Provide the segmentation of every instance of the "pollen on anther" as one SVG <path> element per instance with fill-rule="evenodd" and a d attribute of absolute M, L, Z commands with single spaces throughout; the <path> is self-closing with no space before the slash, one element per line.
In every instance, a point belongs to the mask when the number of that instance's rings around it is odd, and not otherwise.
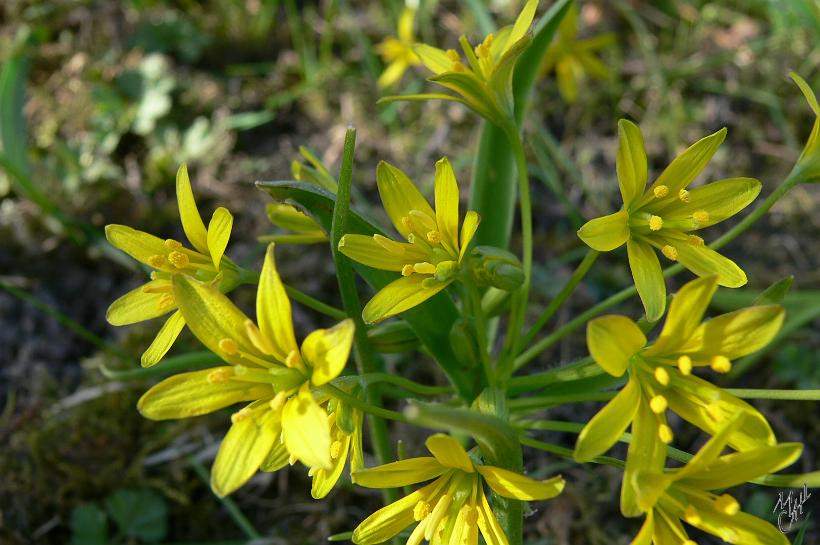
<path fill-rule="evenodd" d="M 652 411 L 656 414 L 661 414 L 667 409 L 668 405 L 667 399 L 662 395 L 655 395 L 650 401 L 650 407 Z"/>
<path fill-rule="evenodd" d="M 218 347 L 224 352 L 228 355 L 236 355 L 238 352 L 238 345 L 234 339 L 228 338 L 222 338 L 218 343 Z"/>
<path fill-rule="evenodd" d="M 403 216 L 400 221 L 403 226 L 408 230 L 412 230 L 413 228 L 413 223 L 410 217 L 408 216 Z"/>
<path fill-rule="evenodd" d="M 436 244 L 438 244 L 441 240 L 441 235 L 439 231 L 435 230 L 431 230 L 426 233 L 427 240 L 431 243 Z"/>
<path fill-rule="evenodd" d="M 654 371 L 654 376 L 657 382 L 663 386 L 667 386 L 669 384 L 670 380 L 669 374 L 667 370 L 663 367 L 656 367 Z"/>
<path fill-rule="evenodd" d="M 740 505 L 735 498 L 728 494 L 723 494 L 714 500 L 714 507 L 721 513 L 732 516 L 736 514 L 740 511 Z"/>
<path fill-rule="evenodd" d="M 668 186 L 664 185 L 660 185 L 654 188 L 653 189 L 653 193 L 656 198 L 663 198 L 667 196 L 669 192 L 669 190 Z"/>
<path fill-rule="evenodd" d="M 663 226 L 663 220 L 660 216 L 652 215 L 649 220 L 649 226 L 651 231 L 656 231 L 660 230 Z"/>
<path fill-rule="evenodd" d="M 401 271 L 402 275 L 405 276 L 409 276 L 415 272 L 412 264 L 408 264 L 404 265 Z"/>
<path fill-rule="evenodd" d="M 669 245 L 664 245 L 661 250 L 664 256 L 671 260 L 675 261 L 678 257 L 678 253 L 677 249 L 673 246 Z"/>
<path fill-rule="evenodd" d="M 164 241 L 164 245 L 170 250 L 178 250 L 182 248 L 183 247 L 181 243 L 173 239 L 167 239 Z"/>
<path fill-rule="evenodd" d="M 695 526 L 701 523 L 702 519 L 696 509 L 692 505 L 688 505 L 685 509 L 683 513 L 683 517 L 686 522 L 691 525 Z"/>
<path fill-rule="evenodd" d="M 341 453 L 342 447 L 342 443 L 337 440 L 332 442 L 330 449 L 330 454 L 332 459 L 334 460 L 338 459 Z"/>
<path fill-rule="evenodd" d="M 415 520 L 420 521 L 427 517 L 430 512 L 430 504 L 424 500 L 420 500 L 415 506 L 413 510 L 413 515 Z"/>
<path fill-rule="evenodd" d="M 682 375 L 686 376 L 690 375 L 693 367 L 692 361 L 690 357 L 685 355 L 683 355 L 678 358 L 677 362 L 678 368 Z"/>
<path fill-rule="evenodd" d="M 160 298 L 157 303 L 157 307 L 160 309 L 165 309 L 171 307 L 175 305 L 175 300 L 173 294 L 169 293 L 164 293 Z"/>
<path fill-rule="evenodd" d="M 231 420 L 233 424 L 235 424 L 244 420 L 250 416 L 251 411 L 246 407 L 236 412 L 231 415 Z"/>
<path fill-rule="evenodd" d="M 688 235 L 687 240 L 688 243 L 693 246 L 700 247 L 704 246 L 705 242 L 702 238 L 696 235 Z"/>
<path fill-rule="evenodd" d="M 698 210 L 693 213 L 692 217 L 695 221 L 700 224 L 708 222 L 710 219 L 710 215 L 707 211 L 703 210 Z"/>
<path fill-rule="evenodd" d="M 727 373 L 731 370 L 732 366 L 731 361 L 727 357 L 720 355 L 715 355 L 710 361 L 710 367 L 715 371 L 722 374 Z"/>
<path fill-rule="evenodd" d="M 446 52 L 446 55 L 450 61 L 455 62 L 459 62 L 460 60 L 460 56 L 456 50 L 452 49 L 448 49 Z"/>
<path fill-rule="evenodd" d="M 673 438 L 673 433 L 671 429 L 668 425 L 664 424 L 660 424 L 658 428 L 658 435 L 660 439 L 663 443 L 668 444 L 672 442 Z"/>
<path fill-rule="evenodd" d="M 228 369 L 217 369 L 207 374 L 207 382 L 210 384 L 223 384 L 229 381 L 230 375 Z"/>
<path fill-rule="evenodd" d="M 430 263 L 426 262 L 419 263 L 415 263 L 413 267 L 415 272 L 423 274 L 435 274 L 436 270 L 436 266 Z"/>
<path fill-rule="evenodd" d="M 152 267 L 157 268 L 161 268 L 166 264 L 166 260 L 164 256 L 160 255 L 152 255 L 147 259 L 147 263 Z"/>
<path fill-rule="evenodd" d="M 681 189 L 678 194 L 678 199 L 684 202 L 688 203 L 690 200 L 690 196 L 689 191 L 685 189 Z"/>
<path fill-rule="evenodd" d="M 168 260 L 177 268 L 181 269 L 186 268 L 190 264 L 190 260 L 187 255 L 181 252 L 177 251 L 171 251 L 168 256 Z"/>
<path fill-rule="evenodd" d="M 285 360 L 286 365 L 291 368 L 297 367 L 301 363 L 301 359 L 298 351 L 294 349 L 290 351 Z"/>

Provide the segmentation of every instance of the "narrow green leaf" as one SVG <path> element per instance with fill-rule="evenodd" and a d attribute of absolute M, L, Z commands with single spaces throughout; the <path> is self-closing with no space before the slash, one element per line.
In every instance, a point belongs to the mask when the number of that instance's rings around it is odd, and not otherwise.
<path fill-rule="evenodd" d="M 788 293 L 795 277 L 790 275 L 776 282 L 767 288 L 753 301 L 752 305 L 758 305 L 781 304 Z"/>

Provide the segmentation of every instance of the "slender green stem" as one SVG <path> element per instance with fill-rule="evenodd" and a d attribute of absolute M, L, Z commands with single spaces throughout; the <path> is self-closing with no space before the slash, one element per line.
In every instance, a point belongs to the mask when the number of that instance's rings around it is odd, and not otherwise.
<path fill-rule="evenodd" d="M 346 232 L 350 205 L 350 192 L 356 136 L 356 129 L 349 127 L 345 136 L 343 156 L 332 220 L 330 242 L 337 273 L 340 294 L 346 315 L 355 322 L 354 347 L 354 356 L 359 374 L 363 375 L 368 373 L 382 371 L 377 364 L 367 335 L 367 331 L 361 315 L 362 309 L 357 290 L 352 266 L 349 259 L 338 250 L 339 241 Z M 385 421 L 369 410 L 368 415 L 373 449 L 379 463 L 384 464 L 392 460 L 391 450 L 388 432 Z M 366 400 L 371 406 L 381 407 L 381 396 L 376 387 L 370 387 L 365 381 L 363 385 Z M 398 491 L 394 489 L 383 489 L 385 503 L 392 503 L 398 499 Z"/>
<path fill-rule="evenodd" d="M 101 373 L 107 378 L 111 380 L 124 381 L 169 375 L 177 372 L 194 370 L 218 365 L 223 362 L 222 358 L 208 351 L 199 351 L 171 357 L 162 360 L 162 364 L 144 368 L 135 368 L 124 370 L 111 369 L 104 365 L 99 366 Z"/>
<path fill-rule="evenodd" d="M 346 318 L 347 314 L 342 310 L 327 304 L 291 286 L 286 285 L 285 288 L 287 295 L 292 299 L 314 310 L 337 320 L 341 320 Z"/>
<path fill-rule="evenodd" d="M 547 452 L 558 455 L 574 461 L 574 450 L 527 437 L 520 437 L 520 444 L 535 448 Z M 598 456 L 591 460 L 594 463 L 608 465 L 621 468 L 625 467 L 625 462 L 616 458 L 605 456 Z"/>
<path fill-rule="evenodd" d="M 392 384 L 410 392 L 419 394 L 432 396 L 437 395 L 447 395 L 455 393 L 452 387 L 446 386 L 433 386 L 420 384 L 409 379 L 399 376 L 385 373 L 371 372 L 359 376 L 369 384 L 373 384 L 381 382 Z"/>
<path fill-rule="evenodd" d="M 524 393 L 554 384 L 577 380 L 602 375 L 604 372 L 602 368 L 596 364 L 591 357 L 586 357 L 577 361 L 561 367 L 543 372 L 513 377 L 508 381 L 508 394 L 519 394 Z"/>
<path fill-rule="evenodd" d="M 589 393 L 585 393 L 565 395 L 559 395 L 537 396 L 514 399 L 508 401 L 509 408 L 514 411 L 547 408 L 562 404 L 591 401 L 605 401 L 611 399 L 616 394 L 613 392 L 593 392 Z"/>
<path fill-rule="evenodd" d="M 589 250 L 570 278 L 561 290 L 545 309 L 527 333 L 520 346 L 526 346 L 530 344 L 541 329 L 551 319 L 561 306 L 572 293 L 594 263 L 600 252 L 593 250 Z"/>
<path fill-rule="evenodd" d="M 244 514 L 234 500 L 228 496 L 221 497 L 217 496 L 218 499 L 233 520 L 249 540 L 256 540 L 261 539 L 261 535 L 255 528 L 248 518 Z M 193 456 L 188 456 L 188 461 L 194 471 L 201 480 L 206 484 L 210 485 L 210 475 L 208 470 Z"/>
<path fill-rule="evenodd" d="M 729 393 L 743 399 L 759 399 L 782 400 L 805 401 L 820 401 L 820 389 L 795 390 L 773 389 L 724 389 Z"/>
<path fill-rule="evenodd" d="M 475 320 L 475 327 L 480 354 L 481 362 L 486 378 L 488 384 L 492 387 L 495 383 L 495 376 L 490 359 L 489 352 L 489 346 L 487 336 L 487 327 L 481 303 L 481 296 L 475 283 L 468 279 L 463 282 L 470 300 L 470 309 Z"/>
<path fill-rule="evenodd" d="M 377 406 L 362 400 L 355 396 L 348 393 L 332 384 L 326 384 L 318 388 L 323 392 L 353 407 L 361 410 L 369 415 L 384 419 L 407 423 L 408 421 L 404 414 Z M 383 422 L 383 420 L 378 421 Z"/>

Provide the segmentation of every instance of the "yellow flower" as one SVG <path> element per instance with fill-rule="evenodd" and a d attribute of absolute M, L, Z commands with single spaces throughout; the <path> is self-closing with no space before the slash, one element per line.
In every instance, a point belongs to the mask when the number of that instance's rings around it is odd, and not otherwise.
<path fill-rule="evenodd" d="M 468 210 L 459 235 L 459 190 L 453 170 L 446 157 L 436 162 L 435 189 L 435 211 L 412 182 L 401 170 L 385 162 L 379 164 L 377 170 L 377 184 L 384 207 L 397 230 L 408 242 L 398 242 L 380 235 L 367 236 L 356 234 L 345 234 L 339 242 L 339 251 L 352 259 L 373 268 L 401 272 L 402 276 L 379 291 L 363 309 L 364 322 L 373 323 L 405 311 L 421 303 L 442 290 L 455 280 L 460 270 L 468 247 L 478 226 L 480 218 L 476 212 Z"/>
<path fill-rule="evenodd" d="M 673 298 L 662 332 L 653 345 L 647 347 L 647 340 L 637 324 L 625 316 L 609 315 L 590 321 L 587 331 L 587 343 L 592 358 L 608 373 L 617 377 L 628 371 L 629 379 L 625 387 L 589 421 L 578 437 L 575 452 L 576 460 L 589 460 L 609 449 L 631 423 L 633 440 L 629 451 L 639 453 L 642 460 L 664 455 L 665 445 L 674 439 L 666 417 L 667 409 L 713 436 L 740 410 L 748 414 L 741 424 L 727 435 L 728 443 L 737 450 L 746 451 L 775 443 L 775 437 L 765 417 L 747 403 L 693 374 L 693 369 L 708 366 L 722 374 L 731 369 L 731 361 L 764 347 L 779 332 L 785 314 L 779 305 L 755 306 L 721 315 L 702 323 L 701 319 L 717 286 L 716 277 L 705 277 L 688 282 Z M 626 513 L 633 512 L 634 498 L 622 497 L 622 508 Z M 629 494 L 630 488 L 623 488 L 622 493 Z M 631 473 L 631 465 L 627 463 L 627 473 Z"/>
<path fill-rule="evenodd" d="M 360 410 L 350 407 L 340 401 L 331 399 L 322 406 L 327 411 L 329 418 L 331 441 L 331 457 L 333 461 L 332 468 L 328 469 L 316 467 L 310 469 L 309 474 L 312 478 L 312 485 L 311 494 L 314 499 L 324 498 L 333 488 L 341 475 L 349 455 L 351 474 L 364 467 L 362 444 L 362 435 L 363 415 Z"/>
<path fill-rule="evenodd" d="M 544 481 L 537 481 L 511 471 L 474 462 L 460 444 L 450 436 L 437 434 L 428 438 L 425 444 L 433 456 L 408 459 L 353 473 L 354 484 L 373 488 L 395 488 L 434 479 L 432 483 L 372 514 L 355 529 L 352 541 L 359 545 L 377 544 L 388 540 L 412 524 L 417 523 L 406 544 L 417 545 L 425 539 L 433 544 L 456 544 L 477 545 L 479 531 L 488 545 L 506 545 L 508 541 L 485 496 L 483 482 L 499 495 L 509 498 L 527 501 L 549 499 L 563 491 L 564 481 L 560 475 Z"/>
<path fill-rule="evenodd" d="M 610 79 L 610 73 L 606 66 L 594 55 L 595 51 L 607 47 L 614 43 L 614 36 L 608 33 L 581 40 L 577 40 L 578 22 L 578 11 L 574 3 L 564 17 L 558 29 L 557 38 L 545 55 L 541 70 L 545 74 L 555 70 L 559 90 L 566 103 L 574 103 L 577 98 L 579 85 L 587 74 L 597 79 L 606 80 Z"/>
<path fill-rule="evenodd" d="M 421 62 L 413 50 L 415 39 L 413 33 L 413 28 L 416 9 L 409 7 L 405 7 L 401 14 L 398 22 L 397 37 L 388 37 L 377 46 L 377 50 L 388 65 L 378 79 L 378 85 L 382 88 L 388 87 L 399 81 L 407 69 L 411 66 L 417 65 Z"/>
<path fill-rule="evenodd" d="M 746 275 L 734 262 L 706 246 L 702 238 L 690 233 L 716 224 L 736 214 L 753 201 L 760 191 L 760 181 L 750 178 L 727 178 L 691 190 L 686 189 L 704 168 L 724 139 L 726 128 L 698 141 L 673 160 L 647 190 L 647 160 L 643 137 L 638 126 L 623 119 L 619 123 L 620 146 L 617 157 L 617 174 L 624 205 L 619 212 L 589 221 L 577 233 L 589 247 L 599 251 L 611 251 L 626 243 L 630 266 L 638 293 L 644 305 L 648 321 L 655 321 L 662 316 L 666 303 L 666 290 L 661 266 L 655 251 L 659 250 L 666 258 L 676 261 L 698 276 L 716 275 L 721 286 L 738 287 L 746 283 Z"/>
<path fill-rule="evenodd" d="M 732 487 L 783 468 L 793 463 L 802 453 L 801 443 L 784 443 L 721 456 L 732 433 L 742 426 L 745 414 L 741 412 L 712 437 L 684 467 L 661 472 L 649 471 L 635 474 L 630 483 L 624 482 L 624 486 L 632 486 L 636 491 L 640 511 L 646 514 L 646 519 L 632 545 L 669 544 L 692 545 L 682 521 L 729 543 L 747 545 L 788 545 L 789 541 L 782 532 L 766 521 L 742 512 L 740 504 L 729 494 L 717 494 L 712 491 Z"/>
<path fill-rule="evenodd" d="M 798 164 L 797 168 L 801 170 L 806 182 L 816 182 L 820 181 L 820 105 L 814 92 L 805 80 L 795 73 L 793 71 L 790 76 L 800 89 L 804 95 L 811 109 L 816 116 L 810 135 L 804 148 L 798 160 Z"/>
<path fill-rule="evenodd" d="M 513 118 L 514 108 L 512 92 L 512 80 L 514 68 L 520 54 L 525 50 L 531 39 L 528 32 L 536 11 L 538 0 L 528 0 L 514 24 L 489 35 L 478 45 L 473 47 L 464 35 L 459 39 L 464 58 L 454 48 L 446 51 L 426 44 L 416 44 L 413 49 L 420 60 L 435 75 L 428 79 L 455 92 L 458 96 L 443 94 L 428 94 L 388 97 L 384 100 L 415 100 L 438 99 L 461 102 L 483 117 L 501 127 L 508 126 Z"/>
<path fill-rule="evenodd" d="M 135 259 L 153 268 L 150 281 L 114 301 L 107 310 L 106 319 L 113 325 L 127 325 L 154 318 L 175 311 L 165 323 L 152 343 L 142 356 L 141 363 L 147 367 L 158 363 L 171 347 L 185 325 L 185 320 L 178 310 L 171 283 L 171 274 L 180 273 L 205 281 L 218 280 L 219 289 L 224 292 L 230 291 L 240 283 L 240 269 L 224 254 L 230 235 L 233 219 L 229 211 L 221 207 L 216 209 L 206 229 L 195 203 L 186 167 L 184 163 L 178 170 L 176 181 L 176 192 L 180 216 L 185 234 L 193 250 L 172 239 L 165 240 L 127 226 L 114 224 L 105 226 L 106 238 L 113 245 Z"/>
<path fill-rule="evenodd" d="M 300 461 L 312 469 L 334 473 L 341 451 L 332 432 L 335 417 L 314 398 L 311 388 L 323 385 L 337 377 L 346 365 L 351 347 L 354 328 L 352 320 L 345 320 L 328 330 L 318 329 L 306 337 L 300 349 L 295 341 L 289 300 L 275 267 L 273 245 L 269 245 L 262 270 L 257 295 L 257 325 L 214 286 L 182 275 L 172 276 L 174 293 L 181 312 L 195 337 L 230 365 L 176 375 L 160 382 L 143 395 L 137 406 L 144 416 L 156 420 L 183 418 L 212 412 L 240 402 L 252 402 L 231 416 L 232 425 L 221 445 L 212 470 L 212 487 L 218 495 L 226 495 L 242 485 L 262 466 L 269 470 L 285 457 Z"/>

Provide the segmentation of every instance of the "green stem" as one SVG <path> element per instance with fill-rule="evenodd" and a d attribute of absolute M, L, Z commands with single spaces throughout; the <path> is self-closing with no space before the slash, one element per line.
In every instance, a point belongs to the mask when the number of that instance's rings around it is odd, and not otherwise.
<path fill-rule="evenodd" d="M 171 357 L 162 360 L 162 365 L 155 365 L 151 367 L 122 370 L 113 370 L 104 365 L 100 365 L 100 371 L 107 379 L 121 381 L 133 380 L 168 375 L 182 371 L 187 371 L 205 368 L 220 364 L 224 361 L 218 356 L 208 351 L 199 351 Z"/>
<path fill-rule="evenodd" d="M 378 417 L 380 419 L 386 419 L 406 423 L 409 421 L 404 414 L 377 406 L 362 400 L 355 396 L 348 393 L 332 384 L 325 384 L 319 388 L 324 393 L 339 400 L 372 416 Z M 378 421 L 383 422 L 383 420 Z"/>
<path fill-rule="evenodd" d="M 561 367 L 543 372 L 519 376 L 511 378 L 508 383 L 508 395 L 516 395 L 538 389 L 555 384 L 603 375 L 604 373 L 603 369 L 590 357 L 586 357 L 577 361 Z"/>
<path fill-rule="evenodd" d="M 820 401 L 820 389 L 796 390 L 772 389 L 725 389 L 725 391 L 742 399 L 759 399 L 782 400 L 807 401 Z"/>
<path fill-rule="evenodd" d="M 233 520 L 249 540 L 256 540 L 261 539 L 261 535 L 255 528 L 248 518 L 244 514 L 236 503 L 232 498 L 227 496 L 223 497 L 218 497 L 218 499 Z M 206 485 L 210 485 L 210 475 L 208 470 L 198 461 L 192 456 L 188 456 L 188 461 L 194 471 L 198 476 Z"/>
<path fill-rule="evenodd" d="M 362 309 L 357 290 L 352 266 L 348 258 L 338 250 L 338 243 L 347 230 L 350 201 L 350 192 L 356 136 L 356 129 L 349 127 L 345 136 L 343 156 L 332 220 L 330 242 L 332 254 L 336 268 L 340 294 L 346 315 L 355 322 L 354 347 L 354 356 L 359 374 L 363 375 L 368 373 L 381 371 L 376 364 L 367 334 L 367 330 L 361 316 Z M 378 418 L 371 410 L 368 414 L 372 445 L 379 464 L 385 464 L 392 460 L 388 431 L 384 419 Z M 365 400 L 374 407 L 381 407 L 381 397 L 377 388 L 370 387 L 364 382 Z M 385 503 L 391 503 L 399 499 L 398 491 L 394 489 L 383 489 Z"/>
<path fill-rule="evenodd" d="M 472 280 L 468 279 L 463 282 L 470 300 L 470 309 L 475 320 L 475 326 L 479 347 L 481 362 L 486 378 L 488 385 L 494 386 L 496 377 L 492 367 L 489 355 L 489 346 L 487 336 L 487 327 L 481 303 L 481 297 L 477 287 Z"/>
<path fill-rule="evenodd" d="M 400 376 L 384 373 L 373 372 L 360 375 L 360 378 L 364 380 L 369 384 L 373 384 L 381 382 L 392 384 L 413 393 L 432 396 L 437 395 L 450 395 L 454 393 L 453 387 L 445 386 L 432 386 L 420 384 L 409 379 Z"/>
<path fill-rule="evenodd" d="M 589 250 L 566 284 L 540 315 L 535 324 L 530 328 L 520 346 L 528 346 L 543 327 L 554 315 L 565 301 L 572 293 L 591 267 L 600 253 L 594 250 Z"/>
<path fill-rule="evenodd" d="M 327 304 L 291 286 L 286 285 L 285 288 L 287 295 L 292 299 L 314 310 L 337 320 L 344 320 L 348 315 L 342 310 Z"/>
<path fill-rule="evenodd" d="M 522 445 L 532 447 L 547 452 L 558 455 L 574 461 L 574 450 L 527 437 L 520 437 L 519 440 Z M 621 468 L 625 467 L 625 462 L 616 458 L 605 456 L 598 456 L 591 460 L 594 463 L 608 465 Z"/>
<path fill-rule="evenodd" d="M 508 401 L 509 408 L 514 411 L 536 409 L 542 409 L 568 403 L 592 401 L 606 401 L 614 397 L 615 392 L 594 392 L 590 393 L 584 393 L 567 395 L 541 396 L 537 396 L 514 399 Z"/>

